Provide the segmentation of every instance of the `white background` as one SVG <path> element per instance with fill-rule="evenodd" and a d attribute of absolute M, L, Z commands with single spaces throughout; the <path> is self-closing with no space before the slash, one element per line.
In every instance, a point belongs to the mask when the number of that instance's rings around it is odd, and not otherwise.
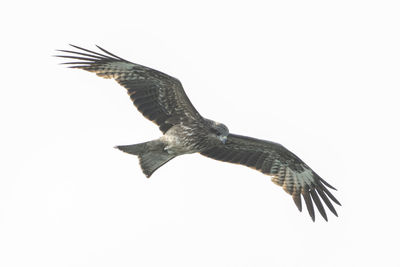
<path fill-rule="evenodd" d="M 347 1 L 204 1 L 200 2 L 178 1 L 26 1 L 3 4 L 0 12 L 1 31 L 0 148 L 0 266 L 324 266 L 400 266 L 399 253 L 399 168 L 400 12 L 398 1 Z M 219 162 L 197 155 L 182 156 L 168 163 L 147 180 L 142 173 L 136 158 L 113 149 L 114 145 L 132 144 L 160 137 L 161 133 L 134 108 L 123 88 L 113 81 L 99 78 L 90 73 L 57 65 L 64 60 L 52 57 L 57 49 L 69 49 L 68 42 L 91 49 L 97 44 L 126 59 L 163 71 L 180 79 L 193 103 L 203 116 L 225 123 L 232 132 L 282 143 L 299 156 L 327 181 L 340 190 L 334 193 L 344 206 L 337 208 L 339 218 L 329 214 L 328 224 L 319 216 L 314 224 L 306 212 L 299 213 L 289 195 L 271 182 L 269 177 L 246 167 Z"/>

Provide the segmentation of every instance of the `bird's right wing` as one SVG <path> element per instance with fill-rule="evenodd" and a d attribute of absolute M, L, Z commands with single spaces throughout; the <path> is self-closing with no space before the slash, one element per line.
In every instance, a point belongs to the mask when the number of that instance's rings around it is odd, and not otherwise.
<path fill-rule="evenodd" d="M 274 183 L 282 187 L 285 191 L 291 195 L 296 205 L 300 211 L 302 210 L 301 195 L 305 202 L 306 206 L 313 221 L 315 221 L 314 204 L 322 215 L 326 221 L 327 217 L 321 199 L 333 214 L 337 215 L 336 211 L 331 202 L 331 200 L 340 206 L 339 201 L 331 194 L 327 187 L 334 189 L 299 158 L 294 154 L 281 145 L 273 142 L 242 136 L 233 134 L 229 134 L 225 144 L 221 144 L 201 153 L 203 155 L 217 160 L 244 165 L 255 169 L 263 173 L 271 176 Z"/>
<path fill-rule="evenodd" d="M 172 126 L 186 120 L 198 120 L 203 118 L 196 110 L 187 96 L 179 80 L 166 74 L 144 66 L 127 61 L 109 52 L 102 48 L 98 47 L 104 54 L 91 51 L 77 46 L 71 45 L 79 51 L 61 50 L 57 50 L 66 54 L 56 56 L 76 60 L 73 62 L 67 62 L 62 64 L 69 64 L 71 68 L 77 68 L 96 73 L 99 76 L 105 78 L 112 78 L 127 89 L 129 95 L 134 104 L 144 116 L 158 125 L 160 130 L 164 133 Z"/>

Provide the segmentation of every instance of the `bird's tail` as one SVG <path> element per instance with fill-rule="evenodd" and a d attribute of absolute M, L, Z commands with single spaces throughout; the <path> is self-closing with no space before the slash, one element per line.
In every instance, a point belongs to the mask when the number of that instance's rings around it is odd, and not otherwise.
<path fill-rule="evenodd" d="M 114 147 L 126 153 L 128 153 L 134 155 L 139 155 L 145 151 L 146 144 L 149 142 L 145 142 L 145 143 L 134 144 L 132 145 L 116 146 Z"/>
<path fill-rule="evenodd" d="M 140 165 L 143 172 L 146 176 L 148 178 L 159 168 L 176 156 L 169 154 L 164 149 L 164 144 L 163 144 L 157 140 L 154 141 L 151 141 L 137 144 L 121 146 L 114 147 L 124 152 L 138 156 Z"/>

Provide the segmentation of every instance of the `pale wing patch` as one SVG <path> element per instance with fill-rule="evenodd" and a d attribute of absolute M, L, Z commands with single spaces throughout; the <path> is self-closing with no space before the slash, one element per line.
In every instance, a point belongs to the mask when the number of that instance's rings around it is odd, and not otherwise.
<path fill-rule="evenodd" d="M 109 79 L 109 78 L 118 79 L 122 78 L 123 79 L 127 79 L 127 78 L 140 80 L 142 80 L 146 78 L 139 74 L 144 73 L 144 71 L 136 69 L 135 72 L 131 72 L 135 66 L 135 64 L 126 62 L 108 62 L 106 63 L 100 64 L 96 64 L 93 66 L 83 67 L 85 70 L 96 73 L 98 76 Z"/>
<path fill-rule="evenodd" d="M 295 193 L 300 193 L 302 189 L 306 185 L 311 186 L 314 182 L 313 173 L 310 169 L 306 169 L 301 173 L 293 171 L 288 166 L 281 165 L 277 174 L 273 175 L 271 179 L 274 183 L 282 187 L 285 191 L 291 195 Z"/>

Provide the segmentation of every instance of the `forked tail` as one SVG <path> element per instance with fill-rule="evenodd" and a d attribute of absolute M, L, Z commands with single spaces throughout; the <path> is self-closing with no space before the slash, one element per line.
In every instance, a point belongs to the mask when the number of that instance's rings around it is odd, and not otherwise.
<path fill-rule="evenodd" d="M 138 156 L 140 165 L 143 172 L 146 176 L 148 178 L 159 168 L 176 156 L 169 154 L 164 149 L 164 144 L 157 140 L 151 141 L 137 144 L 121 146 L 114 147 L 124 152 Z"/>

